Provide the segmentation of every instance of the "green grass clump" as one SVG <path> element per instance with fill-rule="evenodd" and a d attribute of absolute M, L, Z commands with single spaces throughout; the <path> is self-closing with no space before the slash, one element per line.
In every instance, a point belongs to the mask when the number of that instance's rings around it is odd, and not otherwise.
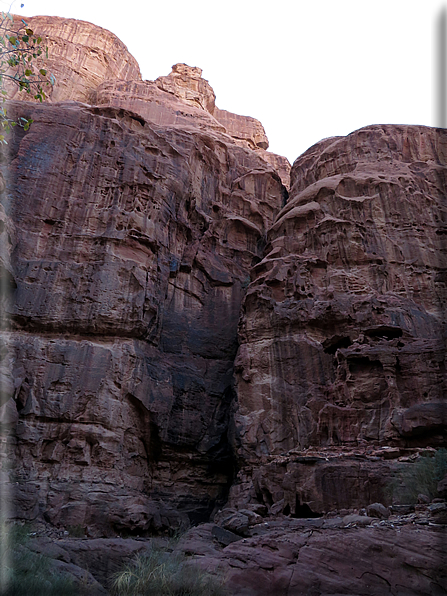
<path fill-rule="evenodd" d="M 111 589 L 112 596 L 223 596 L 227 593 L 221 581 L 215 577 L 186 562 L 186 556 L 167 552 L 155 548 L 148 555 L 139 555 L 133 561 L 113 577 Z"/>
<path fill-rule="evenodd" d="M 59 573 L 55 569 L 51 569 L 51 561 L 48 557 L 38 554 L 27 548 L 29 529 L 25 526 L 13 526 L 8 529 L 3 526 L 0 533 L 2 555 L 0 563 L 0 576 L 1 580 L 0 591 L 1 596 L 77 596 L 79 592 L 70 578 Z"/>
<path fill-rule="evenodd" d="M 83 525 L 82 527 L 81 523 L 76 525 L 71 525 L 67 527 L 69 534 L 69 536 L 75 538 L 84 538 L 85 534 L 85 530 Z"/>
<path fill-rule="evenodd" d="M 409 504 L 417 503 L 418 495 L 423 494 L 432 499 L 438 496 L 437 489 L 437 485 L 447 472 L 447 449 L 442 448 L 438 450 L 433 457 L 427 456 L 420 456 L 414 463 L 408 464 L 398 472 L 396 477 L 389 486 L 389 492 L 390 492 L 394 503 Z"/>

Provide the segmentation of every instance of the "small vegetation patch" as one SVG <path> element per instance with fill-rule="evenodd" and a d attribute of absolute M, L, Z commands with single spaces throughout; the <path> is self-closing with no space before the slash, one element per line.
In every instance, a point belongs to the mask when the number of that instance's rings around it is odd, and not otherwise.
<path fill-rule="evenodd" d="M 2 548 L 1 547 L 0 576 L 1 580 L 0 591 L 1 596 L 78 596 L 79 592 L 71 578 L 65 576 L 51 568 L 51 559 L 40 554 L 35 553 L 27 547 L 29 540 L 29 527 L 16 525 L 8 528 L 3 524 L 0 537 Z"/>
<path fill-rule="evenodd" d="M 388 490 L 394 504 L 413 504 L 417 502 L 419 494 L 423 494 L 432 499 L 438 496 L 437 489 L 437 485 L 447 472 L 447 449 L 439 449 L 434 456 L 421 455 L 414 463 L 409 463 L 400 469 L 396 476 L 390 484 Z"/>
<path fill-rule="evenodd" d="M 68 527 L 69 536 L 75 538 L 84 538 L 85 534 L 85 530 L 83 526 L 80 524 L 76 525 L 72 525 Z"/>
<path fill-rule="evenodd" d="M 155 548 L 147 555 L 139 555 L 128 565 L 112 578 L 111 593 L 115 596 L 225 596 L 227 593 L 221 580 L 197 567 L 183 555 L 168 552 Z"/>

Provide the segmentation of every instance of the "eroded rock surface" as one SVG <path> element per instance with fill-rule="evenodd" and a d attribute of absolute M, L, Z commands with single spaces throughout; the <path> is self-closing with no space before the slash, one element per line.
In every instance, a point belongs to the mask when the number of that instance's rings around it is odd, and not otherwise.
<path fill-rule="evenodd" d="M 286 158 L 266 151 L 269 145 L 262 123 L 252 117 L 238 115 L 218 108 L 215 104 L 215 94 L 208 81 L 202 78 L 202 69 L 181 63 L 173 65 L 170 75 L 160 77 L 155 81 L 142 81 L 138 64 L 125 45 L 112 33 L 88 22 L 57 17 L 38 16 L 28 18 L 15 15 L 13 27 L 17 30 L 24 27 L 24 21 L 42 40 L 41 48 L 48 48 L 48 58 L 44 59 L 45 53 L 34 61 L 36 69 L 43 67 L 53 75 L 55 83 L 51 86 L 44 85 L 44 91 L 49 102 L 76 101 L 131 110 L 144 119 L 159 125 L 178 126 L 189 126 L 221 131 L 232 137 L 233 141 L 243 147 L 258 151 L 259 155 L 278 170 L 284 184 L 288 189 L 290 176 L 290 164 Z M 20 94 L 16 86 L 7 84 L 9 99 L 32 99 L 32 95 Z"/>
<path fill-rule="evenodd" d="M 47 70 L 56 77 L 45 104 L 10 102 L 9 115 L 34 119 L 28 135 L 18 130 L 9 143 L 7 187 L 3 185 L 1 277 L 11 292 L 2 296 L 9 323 L 3 335 L 1 373 L 2 388 L 0 422 L 12 432 L 2 447 L 3 460 L 13 459 L 14 490 L 10 492 L 10 511 L 18 518 L 32 520 L 42 516 L 57 527 L 80 526 L 90 535 L 110 535 L 120 531 L 159 532 L 207 519 L 214 507 L 224 499 L 233 474 L 233 460 L 227 436 L 233 390 L 233 363 L 237 348 L 237 323 L 250 269 L 262 256 L 263 237 L 288 196 L 280 177 L 288 184 L 287 160 L 270 154 L 264 159 L 268 142 L 261 124 L 253 119 L 234 116 L 229 130 L 215 118 L 215 94 L 199 68 L 176 64 L 171 74 L 156 81 L 142 81 L 138 65 L 122 43 L 111 33 L 87 22 L 48 17 L 24 19 L 48 48 Z"/>
<path fill-rule="evenodd" d="M 286 158 L 267 151 L 268 141 L 262 124 L 254 118 L 238 115 L 218 108 L 215 104 L 215 94 L 208 81 L 202 78 L 202 69 L 180 63 L 173 66 L 170 75 L 160 77 L 154 81 L 124 81 L 112 79 L 101 84 L 92 95 L 92 102 L 99 105 L 119 107 L 132 110 L 147 120 L 159 125 L 178 126 L 182 127 L 189 126 L 219 131 L 228 134 L 236 144 L 254 151 L 277 170 L 284 184 L 288 189 L 290 178 L 290 164 Z"/>
<path fill-rule="evenodd" d="M 289 198 L 289 165 L 286 159 L 267 152 L 268 142 L 260 121 L 217 109 L 214 92 L 199 68 L 177 63 L 170 74 L 153 81 L 142 81 L 135 61 L 116 37 L 87 23 L 38 17 L 29 24 L 46 33 L 56 82 L 48 105 L 12 102 L 9 114 L 35 120 L 28 134 L 16 130 L 8 148 L 9 174 L 2 189 L 0 276 L 10 293 L 1 295 L 9 326 L 3 321 L 0 370 L 1 392 L 0 425 L 10 430 L 0 453 L 12 470 L 0 473 L 1 484 L 14 483 L 8 509 L 21 520 L 46 519 L 53 527 L 82 529 L 86 536 L 161 533 L 206 520 L 224 503 L 231 485 L 228 508 L 214 517 L 221 525 L 202 526 L 184 542 L 186 551 L 202 556 L 203 565 L 225 565 L 234 594 L 301 594 L 370 593 L 435 594 L 446 588 L 437 563 L 441 530 L 425 526 L 445 524 L 445 503 L 431 503 L 432 515 L 421 528 L 392 529 L 392 517 L 375 522 L 358 509 L 391 504 L 390 484 L 424 449 L 446 446 L 445 357 L 447 134 L 444 130 L 405 126 L 371 126 L 343 138 L 325 139 L 295 161 Z M 67 565 L 83 566 L 90 548 L 68 548 Z M 338 519 L 322 519 L 323 513 L 342 510 Z M 390 564 L 391 545 L 396 545 L 397 558 Z"/>
<path fill-rule="evenodd" d="M 125 45 L 113 34 L 107 30 L 87 22 L 73 19 L 46 16 L 24 17 L 14 15 L 14 28 L 24 27 L 23 20 L 38 35 L 42 37 L 41 48 L 48 48 L 48 58 L 44 60 L 45 53 L 35 61 L 36 68 L 43 66 L 55 77 L 55 84 L 51 87 L 44 86 L 44 90 L 50 101 L 74 100 L 91 103 L 93 90 L 107 79 L 142 80 L 137 61 L 128 51 Z M 19 93 L 16 87 L 12 85 L 7 96 L 12 99 L 21 99 L 24 93 Z"/>
<path fill-rule="evenodd" d="M 276 172 L 257 155 L 232 143 L 230 137 L 192 129 L 157 127 L 122 109 L 75 104 L 45 105 L 17 104 L 9 109 L 33 117 L 34 123 L 28 134 L 19 133 L 11 144 L 9 188 L 14 236 L 11 260 L 16 287 L 10 309 L 11 331 L 7 338 L 16 355 L 13 368 L 14 398 L 18 415 L 16 434 L 17 516 L 34 518 L 40 510 L 54 525 L 84 525 L 91 532 L 158 531 L 208 517 L 216 501 L 223 498 L 232 474 L 232 461 L 226 438 L 240 305 L 252 265 L 259 260 L 263 236 L 283 202 L 284 189 Z"/>
<path fill-rule="evenodd" d="M 45 524 L 37 524 L 26 547 L 49 558 L 51 566 L 56 565 L 75 579 L 83 577 L 89 581 L 91 593 L 106 594 L 112 576 L 134 557 L 149 555 L 154 548 L 187 557 L 187 565 L 218 576 L 223 581 L 228 596 L 300 596 L 305 595 L 332 596 L 336 594 L 424 596 L 440 596 L 447 591 L 445 540 L 446 519 L 440 522 L 437 510 L 446 511 L 446 503 L 416 506 L 411 513 L 396 513 L 377 503 L 369 507 L 387 511 L 384 519 L 357 514 L 353 511 L 311 519 L 294 519 L 282 516 L 263 518 L 247 509 L 243 536 L 224 529 L 226 518 L 221 511 L 219 524 L 205 523 L 191 529 L 174 542 L 168 538 L 130 538 L 98 539 L 74 538 Z"/>
<path fill-rule="evenodd" d="M 290 198 L 270 230 L 264 259 L 254 267 L 243 305 L 239 333 L 240 345 L 236 361 L 238 402 L 235 416 L 237 449 L 242 467 L 240 491 L 243 484 L 256 488 L 256 479 L 264 478 L 277 488 L 265 487 L 265 503 L 270 506 L 290 494 L 297 494 L 298 507 L 314 504 L 319 512 L 327 510 L 321 500 L 340 501 L 359 498 L 374 497 L 372 485 L 377 484 L 376 500 L 381 500 L 380 479 L 387 483 L 386 465 L 378 466 L 376 473 L 364 463 L 344 463 L 334 475 L 345 480 L 330 483 L 332 465 L 306 458 L 300 463 L 292 463 L 306 450 L 326 448 L 336 454 L 344 446 L 390 445 L 398 447 L 443 446 L 446 440 L 445 307 L 446 296 L 447 138 L 446 130 L 412 126 L 370 126 L 343 138 L 327 139 L 308 150 L 293 165 Z M 262 485 L 256 493 L 262 499 Z"/>
<path fill-rule="evenodd" d="M 414 596 L 444 594 L 447 588 L 447 578 L 445 570 L 444 531 L 443 527 L 431 528 L 408 524 L 392 528 L 375 523 L 367 527 L 338 523 L 332 529 L 321 524 L 299 524 L 299 520 L 293 520 L 259 531 L 256 535 L 232 543 L 222 549 L 217 543 L 211 541 L 212 529 L 206 526 L 191 530 L 182 540 L 179 546 L 183 551 L 197 556 L 196 562 L 205 569 L 218 570 L 224 575 L 230 594 L 240 596 L 268 596 L 272 594 L 283 596 L 354 594 L 361 596 L 395 594 Z"/>

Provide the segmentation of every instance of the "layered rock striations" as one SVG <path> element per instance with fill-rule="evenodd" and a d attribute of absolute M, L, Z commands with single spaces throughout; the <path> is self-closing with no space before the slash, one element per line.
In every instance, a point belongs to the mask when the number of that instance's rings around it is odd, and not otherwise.
<path fill-rule="evenodd" d="M 218 108 L 215 104 L 215 94 L 208 82 L 202 78 L 202 69 L 179 63 L 173 66 L 170 75 L 160 77 L 154 81 L 134 81 L 110 80 L 103 83 L 96 89 L 92 97 L 94 104 L 130 109 L 146 119 L 159 125 L 199 127 L 204 130 L 211 129 L 227 134 L 238 145 L 254 151 L 277 170 L 284 184 L 288 189 L 290 177 L 290 164 L 286 158 L 267 151 L 269 144 L 262 124 L 254 118 L 238 115 Z"/>
<path fill-rule="evenodd" d="M 118 40 L 89 24 L 43 18 L 43 29 L 48 25 L 53 40 L 69 38 L 58 53 L 59 71 L 52 99 L 64 100 L 43 104 L 12 102 L 8 110 L 12 117 L 32 117 L 34 125 L 26 135 L 20 130 L 11 140 L 4 231 L 9 233 L 11 256 L 8 265 L 13 297 L 7 308 L 11 329 L 3 336 L 10 349 L 11 376 L 6 380 L 14 395 L 3 405 L 14 427 L 15 445 L 10 453 L 16 485 L 13 494 L 16 517 L 32 519 L 40 515 L 55 525 L 85 526 L 91 534 L 111 534 L 124 529 L 141 533 L 165 530 L 205 519 L 225 496 L 233 474 L 233 463 L 227 437 L 240 306 L 252 266 L 261 258 L 264 235 L 288 195 L 277 172 L 253 150 L 238 146 L 206 109 L 189 104 L 190 98 L 161 89 L 159 83 L 142 83 L 138 70 L 105 73 L 120 79 L 106 102 L 100 93 L 114 84 L 86 76 L 69 91 L 64 74 L 70 52 L 78 47 L 81 65 L 101 40 L 105 58 Z M 140 93 L 137 106 L 129 99 L 126 85 L 154 93 L 149 98 Z M 194 68 L 183 67 L 200 89 L 211 89 Z M 170 119 L 176 110 L 185 115 L 174 122 Z M 29 25 L 37 29 L 42 20 L 36 17 Z M 95 60 L 101 65 L 105 60 L 97 51 Z M 72 59 L 69 66 L 83 74 Z M 99 73 L 100 65 L 88 69 Z"/>
<path fill-rule="evenodd" d="M 54 86 L 43 85 L 49 102 L 75 101 L 123 108 L 137 113 L 144 119 L 159 125 L 189 126 L 220 131 L 227 134 L 239 145 L 254 150 L 271 165 L 277 169 L 285 186 L 289 185 L 290 164 L 286 158 L 266 151 L 269 145 L 263 126 L 258 120 L 219 109 L 215 104 L 215 94 L 208 81 L 202 78 L 202 69 L 181 63 L 174 65 L 169 75 L 160 77 L 155 81 L 143 81 L 138 64 L 125 45 L 112 33 L 88 22 L 65 18 L 40 16 L 23 18 L 15 15 L 13 27 L 17 30 L 27 25 L 43 39 L 40 47 L 48 49 L 48 58 L 38 58 L 34 61 L 36 68 L 44 67 L 54 78 Z M 16 86 L 7 84 L 8 96 L 12 99 L 23 99 Z"/>
<path fill-rule="evenodd" d="M 259 258 L 262 237 L 282 202 L 283 188 L 278 176 L 262 159 L 214 134 L 155 127 L 116 108 L 15 105 L 16 115 L 27 113 L 35 121 L 29 134 L 15 137 L 11 150 L 10 182 L 11 216 L 15 229 L 12 257 L 15 289 L 10 315 L 13 329 L 10 339 L 16 355 L 13 373 L 17 411 L 17 474 L 24 484 L 26 503 L 33 502 L 32 515 L 40 508 L 53 523 L 122 527 L 144 530 L 172 526 L 177 514 L 160 513 L 163 502 L 199 518 L 208 515 L 231 477 L 231 461 L 226 439 L 240 303 L 252 266 Z"/>
<path fill-rule="evenodd" d="M 0 275 L 11 296 L 1 296 L 9 320 L 2 330 L 0 424 L 10 433 L 2 444 L 2 462 L 10 461 L 11 509 L 21 519 L 44 518 L 56 527 L 81 527 L 90 535 L 111 535 L 123 531 L 141 534 L 170 530 L 208 519 L 229 495 L 232 531 L 263 515 L 285 519 L 319 516 L 326 512 L 392 502 L 388 487 L 412 458 L 446 445 L 445 356 L 447 132 L 418 126 L 370 126 L 345 137 L 325 139 L 304 153 L 293 165 L 289 196 L 289 165 L 286 159 L 266 151 L 269 142 L 259 121 L 217 109 L 214 92 L 199 68 L 177 63 L 170 74 L 153 81 L 142 81 L 137 64 L 114 35 L 87 23 L 36 16 L 29 24 L 45 33 L 57 80 L 48 104 L 11 101 L 9 115 L 34 119 L 30 131 L 15 130 L 1 166 L 9 172 L 2 190 Z"/>
<path fill-rule="evenodd" d="M 385 498 L 384 489 L 389 477 L 389 463 L 367 462 L 363 456 L 368 445 L 377 448 L 393 446 L 396 458 L 400 448 L 446 445 L 445 305 L 446 295 L 447 135 L 446 130 L 412 126 L 369 126 L 343 138 L 327 139 L 308 150 L 293 165 L 290 198 L 269 231 L 264 259 L 251 270 L 252 281 L 244 298 L 239 333 L 240 345 L 235 365 L 237 378 L 236 441 L 240 461 L 249 475 L 240 474 L 247 487 L 269 506 L 282 501 L 285 510 L 298 514 L 304 506 L 321 513 L 337 507 L 361 507 L 363 503 Z"/>
<path fill-rule="evenodd" d="M 34 62 L 36 67 L 44 66 L 53 76 L 55 80 L 54 86 L 44 86 L 44 90 L 49 100 L 55 102 L 67 100 L 74 100 L 91 103 L 91 94 L 100 84 L 109 79 L 141 80 L 140 70 L 137 62 L 120 40 L 110 32 L 88 22 L 58 17 L 39 16 L 33 17 L 22 17 L 15 15 L 13 27 L 17 29 L 25 27 L 24 22 L 42 39 L 41 48 L 48 48 L 48 58 L 44 58 L 46 52 Z M 8 91 L 8 98 L 21 99 L 23 95 L 14 85 Z"/>

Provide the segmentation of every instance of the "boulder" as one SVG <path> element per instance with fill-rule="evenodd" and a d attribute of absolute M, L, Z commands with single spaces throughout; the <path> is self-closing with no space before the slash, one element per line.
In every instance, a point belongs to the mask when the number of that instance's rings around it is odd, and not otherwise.
<path fill-rule="evenodd" d="M 390 515 L 390 513 L 389 509 L 382 504 L 380 503 L 373 503 L 367 507 L 367 514 L 371 517 L 383 519 L 387 519 Z"/>

